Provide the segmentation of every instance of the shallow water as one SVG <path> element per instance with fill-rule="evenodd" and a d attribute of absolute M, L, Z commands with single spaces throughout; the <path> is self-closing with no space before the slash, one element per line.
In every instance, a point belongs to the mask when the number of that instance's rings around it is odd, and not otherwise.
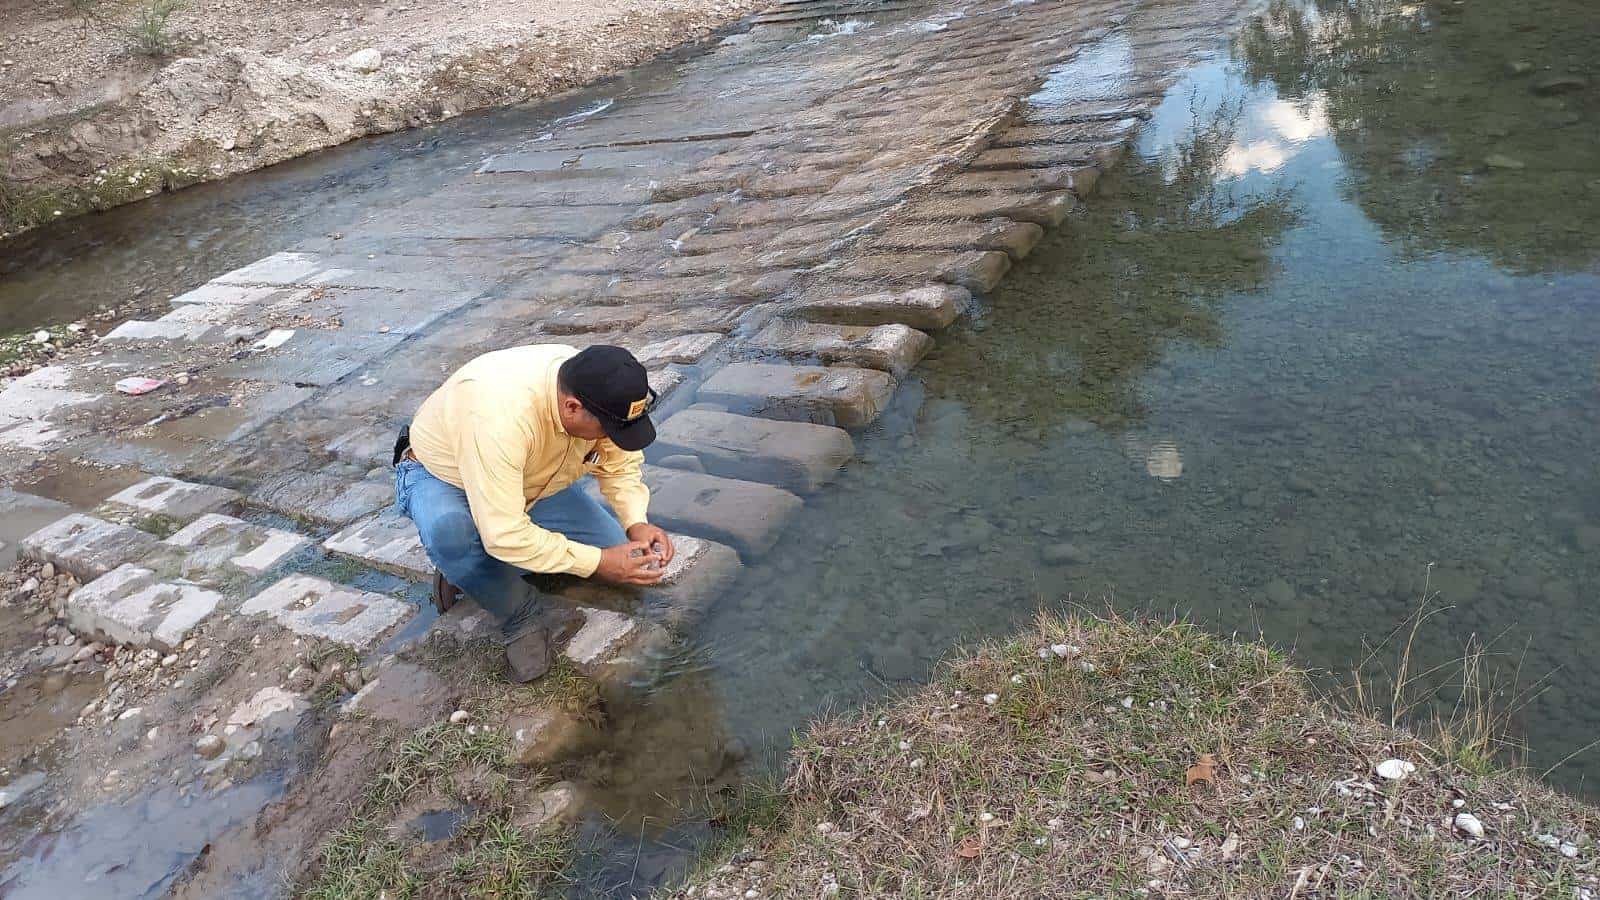
<path fill-rule="evenodd" d="M 1600 17 L 1578 0 L 1493 4 L 1304 1 L 1268 5 L 1225 54 L 1189 72 L 1142 131 L 1134 158 L 967 320 L 941 337 L 836 484 L 812 497 L 782 544 L 744 576 L 643 706 L 617 715 L 613 744 L 582 773 L 602 809 L 585 831 L 594 848 L 579 892 L 622 895 L 681 869 L 708 830 L 697 802 L 726 785 L 729 739 L 752 752 L 745 772 L 771 767 L 810 717 L 911 685 L 962 641 L 1007 634 L 1044 606 L 1186 614 L 1220 631 L 1263 635 L 1319 669 L 1344 674 L 1423 603 L 1451 607 L 1421 629 L 1418 670 L 1459 656 L 1473 634 L 1499 652 L 1497 667 L 1544 691 L 1509 703 L 1534 767 L 1565 788 L 1589 794 L 1600 720 L 1588 700 L 1600 685 L 1587 651 L 1599 634 L 1600 474 L 1591 448 L 1600 418 L 1600 146 L 1592 140 L 1600 113 Z M 225 185 L 177 195 L 32 240 L 0 286 L 0 329 L 71 317 L 136 282 L 169 293 L 408 196 L 516 141 L 537 141 L 552 109 L 385 138 Z M 1034 102 L 1050 103 L 1131 63 L 1114 37 L 1046 81 Z M 1415 691 L 1447 711 L 1459 693 L 1442 675 Z M 570 97 L 565 110 L 581 113 L 610 94 Z M 1544 80 L 1571 74 L 1588 80 L 1571 90 Z"/>
<path fill-rule="evenodd" d="M 1262 635 L 1338 682 L 1380 645 L 1369 671 L 1394 664 L 1399 642 L 1386 638 L 1423 604 L 1448 608 L 1420 628 L 1413 673 L 1461 656 L 1476 639 L 1507 688 L 1498 698 L 1533 767 L 1562 787 L 1592 796 L 1600 725 L 1590 647 L 1600 635 L 1600 480 L 1593 446 L 1600 420 L 1600 149 L 1592 140 L 1600 108 L 1592 65 L 1600 56 L 1600 16 L 1566 0 L 1499 9 L 1482 4 L 1278 3 L 1266 8 L 1225 55 L 1195 69 L 1171 91 L 1126 164 L 1082 214 L 1039 247 L 971 320 L 944 334 L 835 486 L 813 497 L 778 549 L 748 572 L 702 630 L 694 692 L 705 695 L 698 729 L 739 734 L 770 761 L 810 715 L 855 704 L 922 677 L 960 641 L 1007 634 L 1042 607 L 1185 614 L 1220 631 Z M 601 887 L 616 894 L 651 833 L 638 819 L 669 814 L 639 802 L 635 786 L 608 809 L 632 825 Z M 1413 684 L 1411 695 L 1448 715 L 1460 695 L 1459 670 L 1448 667 Z M 626 777 L 672 782 L 682 761 L 637 753 Z M 1571 72 L 1590 79 L 1584 90 L 1536 92 L 1534 83 Z M 1111 46 L 1078 66 L 1098 71 L 1117 59 Z M 1537 67 L 1523 76 L 1507 66 L 1522 59 Z M 661 833 L 672 847 L 690 828 Z"/>

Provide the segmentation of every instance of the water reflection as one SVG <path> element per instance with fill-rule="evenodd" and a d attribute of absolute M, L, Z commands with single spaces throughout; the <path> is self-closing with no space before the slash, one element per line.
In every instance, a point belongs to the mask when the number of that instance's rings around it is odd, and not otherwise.
<path fill-rule="evenodd" d="M 1272 84 L 1284 101 L 1321 110 L 1350 171 L 1350 195 L 1395 244 L 1411 254 L 1456 250 L 1481 253 L 1513 271 L 1580 270 L 1592 264 L 1600 247 L 1600 144 L 1594 140 L 1600 98 L 1589 73 L 1600 42 L 1600 20 L 1588 0 L 1534 0 L 1522 3 L 1461 3 L 1444 0 L 1407 4 L 1384 0 L 1276 0 L 1241 35 L 1237 52 L 1248 77 Z"/>

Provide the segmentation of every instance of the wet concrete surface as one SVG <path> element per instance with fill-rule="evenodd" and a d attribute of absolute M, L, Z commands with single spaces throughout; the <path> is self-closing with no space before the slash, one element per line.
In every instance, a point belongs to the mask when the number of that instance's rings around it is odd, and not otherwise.
<path fill-rule="evenodd" d="M 230 270 L 177 298 L 172 311 L 136 336 L 78 351 L 50 370 L 8 384 L 0 400 L 0 479 L 84 511 L 150 474 L 225 487 L 244 496 L 244 518 L 323 541 L 388 502 L 389 474 L 362 447 L 394 429 L 451 370 L 486 350 L 527 342 L 616 343 L 641 352 L 676 337 L 714 335 L 710 348 L 652 366 L 663 419 L 704 400 L 729 434 L 759 434 L 741 416 L 861 431 L 877 424 L 929 342 L 921 330 L 946 326 L 1087 195 L 1131 131 L 1188 62 L 1220 45 L 1238 9 L 1226 0 L 1117 0 L 1077 4 L 991 2 L 867 8 L 864 26 L 782 16 L 607 95 L 573 99 L 564 119 L 512 112 L 431 131 L 452 136 L 382 169 L 383 190 L 257 230 L 255 260 L 223 255 Z M 584 641 L 583 671 L 645 694 L 635 711 L 614 718 L 629 735 L 586 763 L 599 850 L 585 890 L 618 895 L 641 885 L 614 866 L 609 841 L 674 809 L 686 793 L 733 774 L 749 750 L 718 723 L 720 706 L 686 660 L 656 637 L 701 615 L 717 597 L 680 597 L 695 614 L 616 612 L 610 604 L 584 614 L 604 638 Z M 277 651 L 241 649 L 242 671 L 179 695 L 218 711 L 297 671 L 281 624 L 315 640 L 342 641 L 363 609 L 393 610 L 381 627 L 345 642 L 368 666 L 416 633 L 479 627 L 417 612 L 422 572 L 403 526 L 370 553 L 363 542 L 335 541 L 340 559 L 316 551 L 272 572 L 215 577 L 219 597 L 170 666 L 196 664 L 219 635 L 270 635 Z M 258 883 L 258 864 L 211 870 L 201 849 L 220 832 L 248 845 L 245 820 L 307 781 L 241 780 L 181 799 L 156 786 L 122 790 L 115 805 L 56 791 L 51 838 L 15 851 L 4 878 L 44 891 L 75 870 L 135 895 L 164 890 L 180 867 L 198 885 Z M 746 567 L 781 545 L 783 524 L 809 504 L 782 486 L 827 494 L 825 469 L 848 454 L 852 439 L 827 430 L 816 453 L 786 445 L 771 465 L 738 468 L 739 480 L 692 470 L 734 472 L 725 447 L 705 448 L 706 460 L 653 470 L 657 518 L 677 530 L 730 544 Z M 146 816 L 195 808 L 135 866 L 116 867 L 94 847 L 127 856 Z M 187 724 L 184 743 L 152 738 L 138 757 L 140 779 L 176 762 L 192 778 Z M 685 862 L 668 833 L 654 834 L 648 882 Z M 119 662 L 177 691 L 160 655 Z M 89 717 L 120 741 L 136 738 L 116 707 Z M 110 388 L 129 375 L 164 379 L 156 391 L 134 398 Z M 392 595 L 323 611 L 326 597 L 356 595 L 343 585 Z M 178 523 L 154 516 L 130 524 L 165 539 Z M 303 852 L 299 832 L 253 839 Z M 721 594 L 729 578 L 691 582 Z M 333 152 L 383 154 L 386 143 Z M 330 813 L 295 826 L 325 830 Z M 236 843 L 229 860 L 253 858 Z"/>

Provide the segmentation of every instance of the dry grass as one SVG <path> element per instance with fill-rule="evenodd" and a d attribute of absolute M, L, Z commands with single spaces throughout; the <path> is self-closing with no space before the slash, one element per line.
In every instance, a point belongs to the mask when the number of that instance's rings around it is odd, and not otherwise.
<path fill-rule="evenodd" d="M 714 866 L 675 896 L 850 897 L 1585 897 L 1599 889 L 1593 840 L 1600 812 L 1549 790 L 1521 773 L 1461 762 L 1479 757 L 1439 739 L 1424 740 L 1366 714 L 1344 714 L 1314 695 L 1305 675 L 1264 646 L 1220 639 L 1184 623 L 1042 617 L 1035 630 L 1006 645 L 988 646 L 953 664 L 927 689 L 854 717 L 820 723 L 795 748 L 782 823 L 752 837 L 730 863 Z M 1414 773 L 1400 781 L 1383 781 L 1374 768 L 1391 756 L 1415 764 Z M 1486 836 L 1476 840 L 1452 824 L 1460 812 L 1482 821 Z M 1215 760 L 1214 781 L 1185 777 L 1211 774 L 1199 765 L 1207 753 Z"/>

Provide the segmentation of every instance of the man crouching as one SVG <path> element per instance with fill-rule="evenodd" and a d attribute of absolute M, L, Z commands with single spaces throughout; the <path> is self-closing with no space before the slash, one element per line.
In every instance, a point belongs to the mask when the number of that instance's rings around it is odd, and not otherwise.
<path fill-rule="evenodd" d="M 541 677 L 551 666 L 553 629 L 534 592 L 523 583 L 524 573 L 566 573 L 634 586 L 656 583 L 675 552 L 667 533 L 646 521 L 649 492 L 641 479 L 642 451 L 656 436 L 648 412 L 655 399 L 643 367 L 625 349 L 595 345 L 580 351 L 564 345 L 531 345 L 487 353 L 467 363 L 426 399 L 396 447 L 396 504 L 418 527 L 423 546 L 437 570 L 433 602 L 443 613 L 462 592 L 500 620 L 512 679 L 523 683 Z M 609 511 L 584 490 L 580 479 L 592 474 Z"/>

